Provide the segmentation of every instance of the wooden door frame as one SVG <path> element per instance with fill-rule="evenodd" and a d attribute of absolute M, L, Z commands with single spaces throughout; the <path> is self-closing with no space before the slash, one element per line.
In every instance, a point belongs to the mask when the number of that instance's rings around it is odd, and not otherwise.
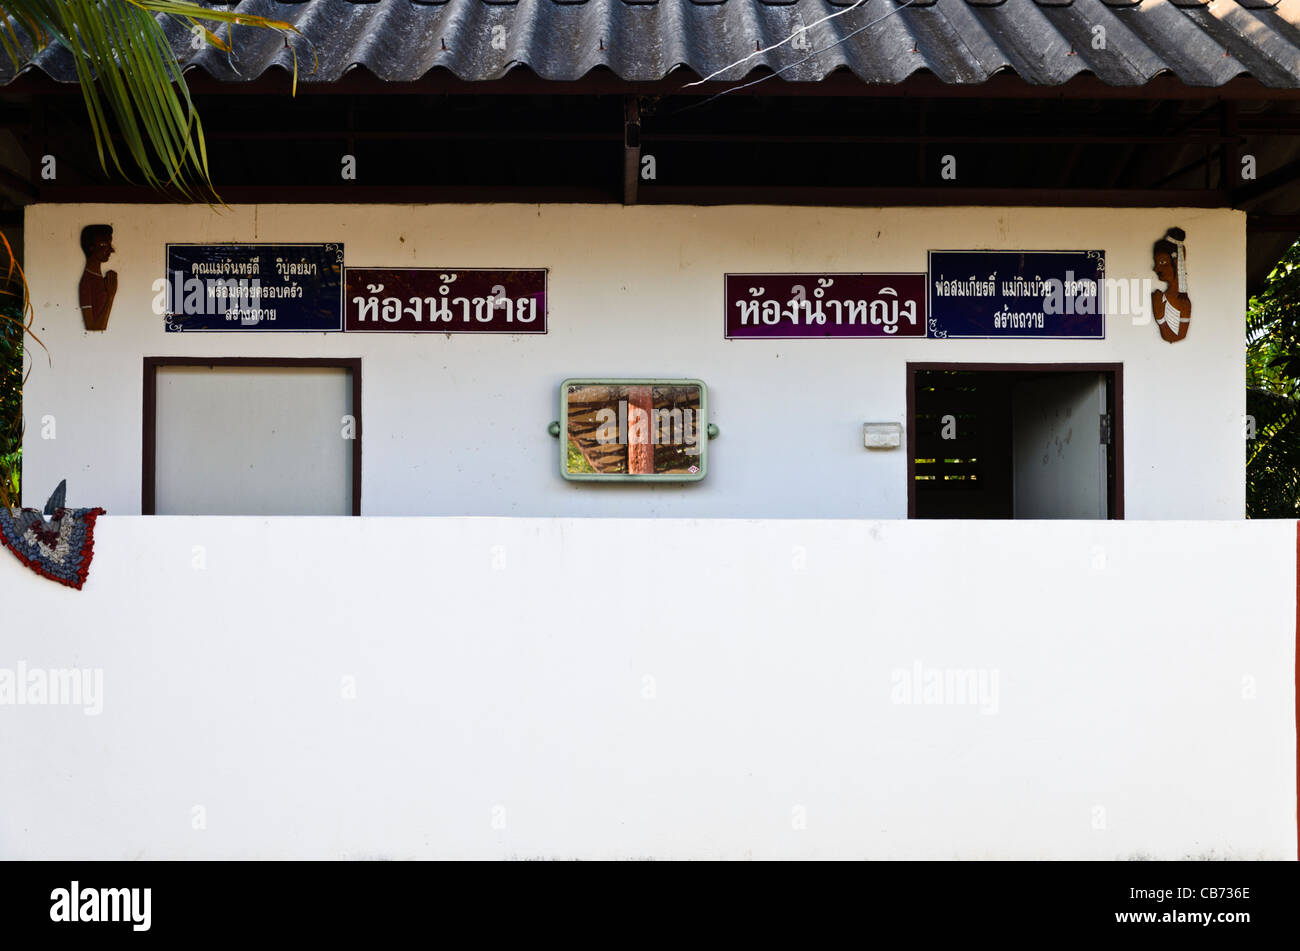
<path fill-rule="evenodd" d="M 352 441 L 351 516 L 361 516 L 362 436 L 362 362 L 360 358 L 204 357 L 163 357 L 151 356 L 143 359 L 142 466 L 141 507 L 143 515 L 156 515 L 156 502 L 157 372 L 160 367 L 216 367 L 317 368 L 343 369 L 350 372 L 352 385 L 351 410 L 355 429 Z"/>
<path fill-rule="evenodd" d="M 907 518 L 916 519 L 916 498 L 914 424 L 914 406 L 916 375 L 918 371 L 1061 372 L 1090 372 L 1109 373 L 1114 385 L 1108 387 L 1107 409 L 1112 421 L 1112 436 L 1110 460 L 1113 468 L 1113 478 L 1108 489 L 1108 519 L 1124 520 L 1124 431 L 1123 408 L 1123 363 L 994 363 L 966 362 L 910 362 L 906 362 L 906 384 Z"/>

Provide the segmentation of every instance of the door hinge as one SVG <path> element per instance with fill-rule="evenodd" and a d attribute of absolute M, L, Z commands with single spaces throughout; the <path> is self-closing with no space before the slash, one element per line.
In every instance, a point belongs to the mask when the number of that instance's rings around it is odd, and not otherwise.
<path fill-rule="evenodd" d="M 1100 414 L 1100 444 L 1108 446 L 1112 445 L 1112 418 L 1110 414 Z"/>

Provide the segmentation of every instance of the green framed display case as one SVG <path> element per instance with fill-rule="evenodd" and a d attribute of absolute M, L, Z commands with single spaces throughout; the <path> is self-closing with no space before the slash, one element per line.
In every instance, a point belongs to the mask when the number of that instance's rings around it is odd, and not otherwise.
<path fill-rule="evenodd" d="M 626 378 L 622 379 L 568 378 L 560 385 L 560 472 L 565 480 L 591 482 L 692 482 L 702 480 L 707 472 L 707 450 L 710 433 L 706 384 L 695 379 Z"/>

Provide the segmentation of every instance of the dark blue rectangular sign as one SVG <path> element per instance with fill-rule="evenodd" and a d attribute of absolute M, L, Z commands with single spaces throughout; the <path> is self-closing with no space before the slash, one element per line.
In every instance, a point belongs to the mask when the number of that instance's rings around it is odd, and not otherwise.
<path fill-rule="evenodd" d="M 339 243 L 320 244 L 167 244 L 163 297 L 167 331 L 342 331 L 343 245 Z"/>
<path fill-rule="evenodd" d="M 929 251 L 929 310 L 928 335 L 933 338 L 1105 339 L 1105 255 L 1103 250 L 1081 251 Z"/>

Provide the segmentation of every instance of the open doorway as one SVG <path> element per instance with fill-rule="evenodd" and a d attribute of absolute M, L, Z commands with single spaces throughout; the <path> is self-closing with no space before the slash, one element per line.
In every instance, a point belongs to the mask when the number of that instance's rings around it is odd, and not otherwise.
<path fill-rule="evenodd" d="M 1122 364 L 907 364 L 908 511 L 911 518 L 1006 518 L 1123 519 Z"/>

